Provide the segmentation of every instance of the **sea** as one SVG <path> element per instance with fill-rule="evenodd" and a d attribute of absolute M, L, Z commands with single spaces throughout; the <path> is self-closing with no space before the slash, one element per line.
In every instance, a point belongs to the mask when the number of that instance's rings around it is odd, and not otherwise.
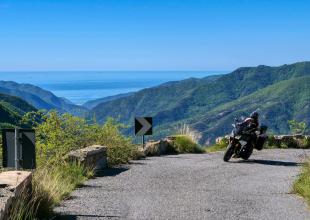
<path fill-rule="evenodd" d="M 81 105 L 88 101 L 110 96 L 132 92 L 159 85 L 166 82 L 185 79 L 193 77 L 198 78 L 214 75 L 224 74 L 228 71 L 55 71 L 51 72 L 43 71 L 37 71 L 35 72 L 0 72 L 0 80 L 9 81 L 14 81 L 20 83 L 27 83 L 35 85 L 52 92 L 57 96 L 66 98 L 75 104 Z"/>

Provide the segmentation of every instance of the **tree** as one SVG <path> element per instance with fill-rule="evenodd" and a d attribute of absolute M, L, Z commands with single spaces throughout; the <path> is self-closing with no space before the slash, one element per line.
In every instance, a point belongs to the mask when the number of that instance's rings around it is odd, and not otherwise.
<path fill-rule="evenodd" d="M 288 122 L 290 129 L 291 133 L 294 134 L 304 134 L 304 133 L 306 129 L 306 123 L 304 122 L 299 122 L 295 120 L 289 120 Z"/>

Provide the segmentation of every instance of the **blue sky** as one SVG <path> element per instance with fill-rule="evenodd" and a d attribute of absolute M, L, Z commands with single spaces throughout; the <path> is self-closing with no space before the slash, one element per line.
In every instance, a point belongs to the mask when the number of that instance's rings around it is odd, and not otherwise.
<path fill-rule="evenodd" d="M 232 70 L 240 66 L 253 66 L 261 64 L 272 65 L 278 65 L 300 61 L 310 60 L 310 1 L 302 0 L 291 1 L 283 0 L 172 0 L 67 0 L 0 0 L 0 71 L 33 70 Z"/>

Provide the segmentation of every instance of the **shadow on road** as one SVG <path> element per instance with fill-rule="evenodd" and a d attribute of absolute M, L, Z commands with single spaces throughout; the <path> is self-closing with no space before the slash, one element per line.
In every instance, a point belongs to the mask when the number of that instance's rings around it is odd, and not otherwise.
<path fill-rule="evenodd" d="M 58 220 L 75 220 L 81 217 L 94 219 L 103 218 L 118 218 L 119 220 L 120 216 L 106 215 L 60 215 L 62 216 L 57 216 L 57 217 L 53 219 Z"/>
<path fill-rule="evenodd" d="M 112 176 L 116 176 L 123 172 L 127 171 L 128 169 L 129 171 L 129 167 L 123 166 L 121 167 L 109 168 L 102 170 L 96 172 L 96 177 Z"/>
<path fill-rule="evenodd" d="M 261 164 L 265 165 L 280 166 L 301 166 L 302 164 L 303 163 L 292 162 L 284 161 L 268 160 L 261 160 L 251 159 L 249 160 L 243 160 L 232 162 L 233 163 L 246 163 Z"/>

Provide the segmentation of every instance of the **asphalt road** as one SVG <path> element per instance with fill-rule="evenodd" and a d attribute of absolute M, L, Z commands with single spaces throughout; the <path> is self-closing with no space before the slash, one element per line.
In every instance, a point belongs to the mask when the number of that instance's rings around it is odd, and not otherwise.
<path fill-rule="evenodd" d="M 99 177 L 88 181 L 85 186 L 74 191 L 71 198 L 65 201 L 54 210 L 62 215 L 57 219 L 186 219 L 255 219 L 264 220 L 287 219 L 291 220 L 310 219 L 310 212 L 305 203 L 301 198 L 291 192 L 291 186 L 300 171 L 300 166 L 306 155 L 310 156 L 310 150 L 289 150 L 264 150 L 260 152 L 254 152 L 249 161 L 244 161 L 235 159 L 228 163 L 222 161 L 223 153 L 174 155 L 148 158 L 144 160 L 134 161 L 130 165 L 106 170 L 103 177 Z"/>

